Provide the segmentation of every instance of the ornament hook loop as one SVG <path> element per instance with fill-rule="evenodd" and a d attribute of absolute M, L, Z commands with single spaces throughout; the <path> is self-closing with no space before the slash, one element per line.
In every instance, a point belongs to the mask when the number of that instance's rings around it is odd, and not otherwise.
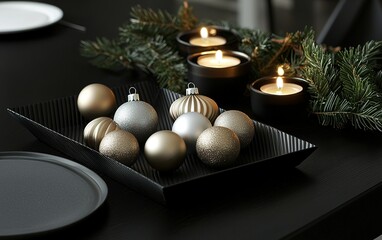
<path fill-rule="evenodd" d="M 193 82 L 190 82 L 187 84 L 186 95 L 195 95 L 199 94 L 198 88 L 197 88 Z"/>
<path fill-rule="evenodd" d="M 128 91 L 129 93 L 128 98 L 128 102 L 135 101 L 140 101 L 139 94 L 137 94 L 137 91 L 135 87 L 130 87 Z"/>
<path fill-rule="evenodd" d="M 130 87 L 128 91 L 130 95 L 131 94 L 136 94 L 137 92 L 136 88 L 134 87 Z M 133 93 L 133 91 L 134 91 L 134 92 Z"/>

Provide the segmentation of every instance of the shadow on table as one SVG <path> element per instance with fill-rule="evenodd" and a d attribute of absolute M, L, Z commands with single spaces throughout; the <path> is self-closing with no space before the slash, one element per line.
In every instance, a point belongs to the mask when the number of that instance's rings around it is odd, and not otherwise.
<path fill-rule="evenodd" d="M 227 204 L 234 205 L 236 202 L 242 206 L 247 203 L 252 204 L 256 201 L 262 201 L 273 195 L 280 195 L 294 192 L 311 183 L 312 179 L 296 168 L 288 168 L 284 170 L 277 170 L 272 172 L 268 171 L 262 171 L 246 173 L 245 170 L 238 173 L 230 173 L 218 178 L 209 178 L 208 181 L 195 181 L 191 183 L 186 187 L 178 188 L 174 195 L 169 197 L 168 208 L 180 213 L 183 208 L 186 212 L 195 209 L 201 209 L 201 207 L 212 208 L 216 206 Z"/>

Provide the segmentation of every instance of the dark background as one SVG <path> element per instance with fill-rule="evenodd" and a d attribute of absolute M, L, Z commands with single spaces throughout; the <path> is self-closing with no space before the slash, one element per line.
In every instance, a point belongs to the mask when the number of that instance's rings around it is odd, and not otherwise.
<path fill-rule="evenodd" d="M 313 118 L 301 123 L 268 123 L 280 129 L 317 145 L 319 149 L 295 169 L 278 172 L 268 172 L 238 180 L 234 179 L 225 180 L 223 184 L 216 184 L 213 189 L 195 191 L 195 195 L 183 203 L 167 207 L 159 204 L 104 176 L 109 188 L 108 200 L 102 209 L 85 221 L 58 232 L 45 235 L 45 239 L 66 239 L 70 238 L 91 239 L 278 239 L 373 239 L 382 233 L 382 225 L 379 220 L 382 212 L 382 191 L 380 186 L 382 181 L 382 134 L 378 132 L 367 132 L 348 129 L 340 130 L 319 126 Z M 18 34 L 0 35 L 0 130 L 1 134 L 0 151 L 29 151 L 42 152 L 64 156 L 64 154 L 40 142 L 22 126 L 6 113 L 6 107 L 20 106 L 78 94 L 81 89 L 91 83 L 98 82 L 113 86 L 117 86 L 143 78 L 141 74 L 122 72 L 115 73 L 94 68 L 79 53 L 80 40 L 93 40 L 97 37 L 115 37 L 118 31 L 118 27 L 129 20 L 130 7 L 139 4 L 144 7 L 159 8 L 175 13 L 179 5 L 177 1 L 156 1 L 52 0 L 47 2 L 61 8 L 64 12 L 64 20 L 87 27 L 85 32 L 75 30 L 59 24 L 44 29 Z M 310 19 L 286 20 L 297 16 L 292 13 L 281 20 L 275 17 L 275 31 L 293 31 L 303 23 L 310 23 Z M 371 9 L 380 9 L 380 1 L 368 1 L 373 4 Z M 279 21 L 291 24 L 290 28 L 278 25 Z M 366 36 L 370 39 L 376 39 L 371 36 Z M 216 9 L 209 10 L 215 13 Z"/>

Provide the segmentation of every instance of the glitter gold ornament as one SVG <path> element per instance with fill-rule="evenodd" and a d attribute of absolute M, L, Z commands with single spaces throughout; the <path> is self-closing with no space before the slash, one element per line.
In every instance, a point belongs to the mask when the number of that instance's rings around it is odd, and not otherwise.
<path fill-rule="evenodd" d="M 140 143 L 144 144 L 144 143 L 149 136 L 157 130 L 158 121 L 158 117 L 157 113 L 153 107 L 149 104 L 139 99 L 139 94 L 136 93 L 136 89 L 133 87 L 129 89 L 128 101 L 120 106 L 116 111 L 114 117 L 114 121 L 118 124 L 120 128 L 132 133 L 136 137 Z"/>
<path fill-rule="evenodd" d="M 181 97 L 174 101 L 171 105 L 169 111 L 171 117 L 175 120 L 181 115 L 188 112 L 196 112 L 200 113 L 205 116 L 209 119 L 212 124 L 216 118 L 219 114 L 219 109 L 217 103 L 212 99 L 208 97 L 203 95 L 199 95 L 199 91 L 198 90 L 193 83 L 189 83 L 186 92 L 186 96 Z"/>
<path fill-rule="evenodd" d="M 136 160 L 139 155 L 139 144 L 137 140 L 134 135 L 121 129 L 119 130 L 113 131 L 107 134 L 102 140 L 100 144 L 99 149 L 100 153 L 111 158 L 120 162 L 128 166 L 130 166 L 135 163 Z"/>
<path fill-rule="evenodd" d="M 115 110 L 116 106 L 116 99 L 114 94 L 112 90 L 106 86 L 102 84 L 94 83 L 96 84 L 91 84 L 82 89 L 78 96 L 77 101 L 77 105 L 80 112 L 86 119 L 91 120 L 98 117 L 105 116 L 109 116 Z"/>
<path fill-rule="evenodd" d="M 195 148 L 197 139 L 202 132 L 206 129 L 213 126 L 212 125 L 208 118 L 201 114 L 196 112 L 189 112 L 184 114 L 183 114 L 177 118 L 174 122 L 172 127 L 172 131 L 176 133 L 183 138 L 187 146 L 187 152 L 191 153 L 195 152 Z"/>
<path fill-rule="evenodd" d="M 240 153 L 240 142 L 236 134 L 231 130 L 227 128 L 218 126 L 214 126 L 209 128 L 202 132 L 198 139 L 197 138 L 196 147 L 197 155 L 203 163 L 211 167 L 216 168 L 225 168 L 233 165 L 235 161 Z"/>
<path fill-rule="evenodd" d="M 87 124 L 84 130 L 84 141 L 86 145 L 98 151 L 100 142 L 107 133 L 120 129 L 117 124 L 117 123 L 112 120 L 111 118 L 107 117 L 100 117 L 93 120 Z"/>
<path fill-rule="evenodd" d="M 186 155 L 186 145 L 183 139 L 177 134 L 171 131 L 167 130 L 163 130 L 155 133 L 148 138 L 145 144 L 144 151 L 145 156 L 150 166 L 157 170 L 162 171 L 169 171 L 174 170 L 181 166 L 185 159 Z"/>
<path fill-rule="evenodd" d="M 244 113 L 240 111 L 236 110 L 230 110 L 220 114 L 215 121 L 214 126 L 219 126 L 226 127 L 230 129 L 235 132 L 239 139 L 241 148 L 244 148 L 248 146 L 251 142 L 253 138 L 255 129 L 254 128 L 254 124 L 252 119 L 250 118 Z"/>

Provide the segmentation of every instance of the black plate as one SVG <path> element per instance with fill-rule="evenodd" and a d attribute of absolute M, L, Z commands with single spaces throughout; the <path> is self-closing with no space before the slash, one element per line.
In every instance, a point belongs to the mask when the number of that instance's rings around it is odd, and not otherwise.
<path fill-rule="evenodd" d="M 162 174 L 150 167 L 141 152 L 137 162 L 132 167 L 128 167 L 118 162 L 106 157 L 84 145 L 83 140 L 83 130 L 87 123 L 80 115 L 76 103 L 77 95 L 47 102 L 14 108 L 7 110 L 42 141 L 69 155 L 91 169 L 107 175 L 122 183 L 162 203 L 167 203 L 170 197 L 176 195 L 172 192 L 188 186 L 196 180 L 207 180 L 211 177 L 217 177 L 229 172 L 243 172 L 250 173 L 257 170 L 274 169 L 282 169 L 296 166 L 300 163 L 316 149 L 315 145 L 300 139 L 267 125 L 254 121 L 255 127 L 255 133 L 254 140 L 248 148 L 242 150 L 236 166 L 222 170 L 215 170 L 207 167 L 194 155 L 188 155 L 184 163 L 178 170 L 171 174 Z M 141 100 L 148 102 L 156 108 L 159 118 L 158 130 L 171 129 L 173 122 L 168 110 L 173 101 L 181 96 L 166 89 L 160 89 L 154 84 L 147 82 L 141 82 L 134 85 L 140 95 Z M 125 103 L 130 85 L 126 85 L 119 88 L 113 89 L 116 95 L 118 104 Z"/>
<path fill-rule="evenodd" d="M 66 159 L 46 154 L 29 152 L 0 152 L 0 237 L 21 236 L 45 232 L 58 229 L 69 225 L 79 221 L 91 214 L 102 205 L 106 198 L 108 190 L 104 181 L 95 173 L 82 165 Z"/>

